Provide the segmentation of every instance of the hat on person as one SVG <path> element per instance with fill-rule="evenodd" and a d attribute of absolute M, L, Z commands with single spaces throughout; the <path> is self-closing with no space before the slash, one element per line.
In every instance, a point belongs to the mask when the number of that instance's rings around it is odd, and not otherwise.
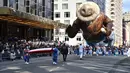
<path fill-rule="evenodd" d="M 100 8 L 99 7 L 96 3 L 89 1 L 88 2 L 82 3 L 79 7 L 76 12 L 78 18 L 83 21 L 89 21 L 94 20 L 100 13 Z"/>

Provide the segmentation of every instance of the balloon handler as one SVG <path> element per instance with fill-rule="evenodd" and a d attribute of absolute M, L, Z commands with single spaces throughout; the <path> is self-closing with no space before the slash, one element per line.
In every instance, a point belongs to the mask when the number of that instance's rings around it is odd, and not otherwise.
<path fill-rule="evenodd" d="M 82 3 L 79 7 L 76 12 L 77 18 L 73 23 L 72 26 L 70 25 L 67 27 L 66 32 L 70 38 L 76 37 L 75 36 L 81 28 L 82 33 L 83 31 L 83 36 L 84 38 L 87 42 L 87 44 L 93 46 L 98 43 L 102 41 L 106 41 L 104 40 L 109 38 L 108 37 L 111 33 L 113 25 L 113 23 L 112 25 L 113 21 L 107 17 L 104 13 L 100 12 L 100 8 L 99 7 L 96 3 L 92 2 L 84 2 L 86 3 Z"/>

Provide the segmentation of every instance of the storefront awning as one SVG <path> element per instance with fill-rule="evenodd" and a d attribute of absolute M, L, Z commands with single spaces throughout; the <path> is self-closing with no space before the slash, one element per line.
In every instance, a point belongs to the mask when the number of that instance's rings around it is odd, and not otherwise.
<path fill-rule="evenodd" d="M 41 28 L 53 29 L 59 27 L 60 28 L 64 28 L 67 26 L 65 24 L 54 21 L 50 19 L 44 18 L 40 16 L 35 15 L 28 13 L 21 12 L 19 11 L 15 11 L 14 9 L 6 7 L 0 7 L 0 20 L 5 20 L 18 23 L 27 25 Z"/>

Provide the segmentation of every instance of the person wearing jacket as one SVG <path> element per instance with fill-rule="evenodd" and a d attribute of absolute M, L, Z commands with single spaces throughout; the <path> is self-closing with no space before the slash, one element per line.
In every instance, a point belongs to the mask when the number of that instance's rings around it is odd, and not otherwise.
<path fill-rule="evenodd" d="M 53 50 L 52 61 L 53 59 L 53 64 L 57 64 L 58 56 L 58 49 L 54 44 Z"/>
<path fill-rule="evenodd" d="M 23 58 L 25 62 L 25 64 L 29 64 L 29 55 L 28 51 L 30 51 L 28 49 L 24 49 L 24 54 Z"/>
<path fill-rule="evenodd" d="M 64 43 L 61 48 L 61 53 L 63 56 L 63 61 L 66 62 L 66 60 L 68 53 L 68 47 L 64 44 L 66 43 Z"/>

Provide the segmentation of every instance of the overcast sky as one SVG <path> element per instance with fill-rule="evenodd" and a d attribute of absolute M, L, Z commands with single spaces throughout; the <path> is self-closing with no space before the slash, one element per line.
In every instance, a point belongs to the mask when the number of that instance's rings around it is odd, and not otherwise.
<path fill-rule="evenodd" d="M 130 0 L 123 0 L 123 12 L 126 12 L 130 11 Z"/>

